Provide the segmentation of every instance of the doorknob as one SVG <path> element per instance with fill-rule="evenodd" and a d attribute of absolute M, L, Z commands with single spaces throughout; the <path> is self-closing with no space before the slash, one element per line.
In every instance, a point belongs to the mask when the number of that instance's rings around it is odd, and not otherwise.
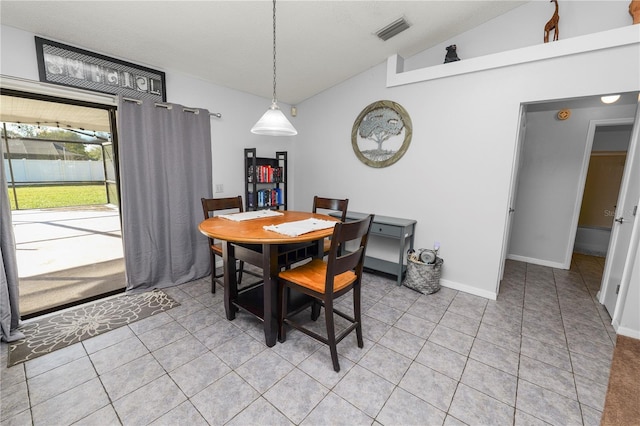
<path fill-rule="evenodd" d="M 516 210 L 514 208 L 509 208 L 508 213 L 512 213 Z"/>
<path fill-rule="evenodd" d="M 622 217 L 618 217 L 620 218 L 616 218 L 615 221 L 616 222 L 617 222 L 621 224 L 624 222 L 624 218 Z"/>

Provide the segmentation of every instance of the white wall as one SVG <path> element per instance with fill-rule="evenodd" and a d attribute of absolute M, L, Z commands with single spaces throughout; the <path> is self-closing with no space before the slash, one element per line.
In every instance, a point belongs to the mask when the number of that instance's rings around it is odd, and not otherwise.
<path fill-rule="evenodd" d="M 291 153 L 297 147 L 295 137 L 269 137 L 254 135 L 249 130 L 271 105 L 270 101 L 248 94 L 208 83 L 188 76 L 167 72 L 168 101 L 194 107 L 203 107 L 222 114 L 222 118 L 211 118 L 212 134 L 213 184 L 223 184 L 224 192 L 215 196 L 229 196 L 242 195 L 244 201 L 244 148 L 257 148 L 257 156 L 274 157 L 276 151 L 287 151 Z M 279 105 L 285 114 L 289 111 L 290 107 L 280 102 Z M 289 117 L 294 126 L 298 126 L 294 118 Z"/>
<path fill-rule="evenodd" d="M 584 108 L 573 108 L 569 120 L 561 121 L 556 119 L 557 109 L 528 112 L 526 134 L 521 153 L 522 159 L 509 248 L 509 257 L 513 259 L 566 269 L 571 259 L 567 259 L 567 253 L 571 252 L 575 227 L 573 222 L 576 205 L 580 206 L 576 195 L 581 195 L 584 182 L 581 181 L 583 162 L 588 143 L 587 138 L 590 120 L 597 120 L 623 118 L 633 119 L 637 105 L 613 105 Z"/>
<path fill-rule="evenodd" d="M 426 67 L 443 63 L 446 52 L 446 46 L 456 43 L 458 56 L 463 60 L 519 48 L 536 45 L 543 42 L 544 26 L 554 13 L 554 5 L 547 0 L 540 0 L 529 2 L 472 30 L 445 41 L 432 48 L 405 60 L 405 71 Z M 630 25 L 632 20 L 628 12 L 628 0 L 582 1 L 559 1 L 559 40 L 590 34 Z"/>
<path fill-rule="evenodd" d="M 638 90 L 640 66 L 637 44 L 604 50 L 594 51 L 389 88 L 385 87 L 386 69 L 383 63 L 298 105 L 299 135 L 296 142 L 300 146 L 295 159 L 295 208 L 304 208 L 315 193 L 349 197 L 351 210 L 417 219 L 416 240 L 417 247 L 431 247 L 436 240 L 441 242 L 441 255 L 445 259 L 442 284 L 486 297 L 495 297 L 499 271 L 520 104 L 541 101 Z M 388 168 L 374 169 L 359 162 L 352 150 L 350 136 L 354 120 L 368 104 L 383 99 L 399 102 L 408 112 L 413 121 L 413 141 L 404 157 Z M 478 27 L 472 36 L 478 39 L 494 36 L 494 28 Z M 503 36 L 518 39 L 519 32 Z"/>
<path fill-rule="evenodd" d="M 620 126 L 598 126 L 594 134 L 592 151 L 628 151 L 632 128 L 632 125 L 622 125 Z"/>
<path fill-rule="evenodd" d="M 215 85 L 197 78 L 163 69 L 166 73 L 167 93 L 167 101 L 184 105 L 190 107 L 205 108 L 212 112 L 222 113 L 222 118 L 211 117 L 212 135 L 213 183 L 223 184 L 224 192 L 215 196 L 229 196 L 242 195 L 244 200 L 243 172 L 244 164 L 243 154 L 244 147 L 257 147 L 259 156 L 273 156 L 276 151 L 290 151 L 296 146 L 292 137 L 261 137 L 250 133 L 250 129 L 272 103 L 268 100 L 239 91 Z M 3 25 L 0 33 L 1 49 L 0 74 L 32 80 L 39 81 L 34 38 L 34 34 Z M 290 106 L 280 103 L 282 109 L 286 114 Z M 126 61 L 135 62 L 135 58 L 118 58 Z M 147 64 L 139 64 L 154 68 Z M 295 119 L 291 119 L 295 127 Z"/>

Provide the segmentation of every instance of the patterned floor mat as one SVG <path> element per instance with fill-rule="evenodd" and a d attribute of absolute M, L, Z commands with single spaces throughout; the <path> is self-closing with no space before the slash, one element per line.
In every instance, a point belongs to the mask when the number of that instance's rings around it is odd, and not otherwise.
<path fill-rule="evenodd" d="M 149 292 L 134 294 L 124 294 L 79 306 L 65 311 L 44 317 L 25 324 L 19 328 L 25 334 L 25 338 L 10 344 L 9 348 L 8 367 L 27 361 L 79 342 L 88 338 L 96 336 L 180 305 L 161 290 L 154 290 Z"/>

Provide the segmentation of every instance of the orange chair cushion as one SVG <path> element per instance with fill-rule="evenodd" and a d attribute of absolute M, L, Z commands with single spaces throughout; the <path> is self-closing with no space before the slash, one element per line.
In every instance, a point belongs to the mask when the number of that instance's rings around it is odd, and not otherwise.
<path fill-rule="evenodd" d="M 327 263 L 319 259 L 313 259 L 312 261 L 301 266 L 288 270 L 283 271 L 279 273 L 279 277 L 283 279 L 313 290 L 319 293 L 325 293 L 325 284 L 327 269 Z M 334 277 L 334 292 L 342 289 L 353 283 L 357 278 L 356 274 L 352 271 L 347 271 Z"/>

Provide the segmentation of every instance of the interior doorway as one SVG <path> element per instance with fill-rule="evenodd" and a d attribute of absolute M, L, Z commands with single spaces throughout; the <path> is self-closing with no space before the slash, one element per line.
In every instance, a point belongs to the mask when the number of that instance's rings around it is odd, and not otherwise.
<path fill-rule="evenodd" d="M 124 291 L 125 281 L 119 202 L 117 158 L 117 139 L 115 131 L 115 107 L 14 91 L 2 90 L 0 118 L 3 125 L 1 143 L 8 187 L 1 189 L 9 191 L 16 244 L 20 293 L 20 311 L 22 320 Z"/>
<path fill-rule="evenodd" d="M 574 266 L 576 238 L 588 167 L 592 152 L 592 143 L 595 137 L 594 154 L 604 154 L 614 158 L 604 163 L 619 161 L 622 156 L 619 151 L 629 151 L 625 164 L 631 163 L 638 167 L 639 155 L 633 155 L 630 141 L 637 139 L 638 125 L 638 92 L 630 92 L 621 95 L 615 104 L 604 104 L 598 96 L 527 104 L 526 135 L 522 140 L 520 162 L 514 162 L 518 178 L 512 230 L 508 238 L 506 258 L 561 269 L 570 269 Z M 596 225 L 611 230 L 611 239 L 606 235 L 605 249 L 601 251 L 603 270 L 602 289 L 616 290 L 607 278 L 607 269 L 622 275 L 628 249 L 614 243 L 620 211 L 631 212 L 634 206 L 621 208 L 622 195 L 629 193 L 630 186 L 623 182 L 607 186 L 609 191 L 613 191 L 614 203 L 608 208 L 599 207 L 601 216 L 609 220 Z M 629 179 L 636 183 L 638 170 L 624 166 L 624 175 L 636 176 Z M 632 227 L 631 213 L 625 215 L 624 226 Z M 598 141 L 606 132 L 609 146 Z M 611 134 L 615 131 L 621 132 L 612 142 Z M 599 294 L 598 301 L 606 306 L 603 295 Z M 583 217 L 580 223 L 589 222 L 594 219 Z M 614 316 L 613 308 L 607 307 L 607 311 Z M 613 252 L 610 248 L 619 246 L 619 250 Z M 611 204 L 610 197 L 603 202 Z M 524 129 L 520 129 L 520 135 L 524 134 Z"/>
<path fill-rule="evenodd" d="M 602 257 L 606 257 L 615 216 L 615 212 L 623 176 L 633 124 L 609 124 L 605 123 L 595 126 L 591 152 L 583 194 L 575 240 L 574 252 Z"/>

